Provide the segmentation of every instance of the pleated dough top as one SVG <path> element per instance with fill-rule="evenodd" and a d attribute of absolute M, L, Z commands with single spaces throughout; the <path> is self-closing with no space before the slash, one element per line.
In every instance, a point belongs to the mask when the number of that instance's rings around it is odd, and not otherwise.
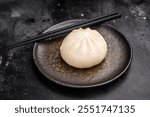
<path fill-rule="evenodd" d="M 60 50 L 61 55 L 64 61 L 70 65 L 77 68 L 88 68 L 98 64 L 102 62 L 102 61 L 105 57 L 107 53 L 107 45 L 103 37 L 100 33 L 95 30 L 91 30 L 90 28 L 83 29 L 82 28 L 74 30 L 65 37 L 61 45 Z"/>

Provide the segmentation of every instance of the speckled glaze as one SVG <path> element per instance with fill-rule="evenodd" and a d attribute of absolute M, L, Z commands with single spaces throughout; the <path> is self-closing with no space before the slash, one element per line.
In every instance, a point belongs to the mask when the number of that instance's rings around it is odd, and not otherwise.
<path fill-rule="evenodd" d="M 103 62 L 91 68 L 84 69 L 80 69 L 69 66 L 61 57 L 60 52 L 60 46 L 64 38 L 65 37 L 60 37 L 56 39 L 51 40 L 44 42 L 36 43 L 34 47 L 33 55 L 35 62 L 35 63 L 40 71 L 49 79 L 59 84 L 66 86 L 80 88 L 84 88 L 97 86 L 105 84 L 110 82 L 117 78 L 124 73 L 129 66 L 131 62 L 132 57 L 132 53 L 131 48 L 128 42 L 124 36 L 118 31 L 116 29 L 109 25 L 98 25 L 91 28 L 95 29 L 101 33 L 105 39 L 108 46 L 108 51 L 106 57 L 103 61 Z M 46 32 L 64 26 L 80 21 L 81 20 L 71 20 L 69 21 L 63 22 L 53 26 L 53 27 L 49 28 Z"/>

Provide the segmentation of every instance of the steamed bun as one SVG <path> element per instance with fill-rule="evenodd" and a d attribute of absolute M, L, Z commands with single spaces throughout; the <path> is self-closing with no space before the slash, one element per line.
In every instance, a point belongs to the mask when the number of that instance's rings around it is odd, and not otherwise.
<path fill-rule="evenodd" d="M 65 37 L 61 45 L 60 50 L 61 55 L 64 61 L 70 65 L 71 66 L 78 68 L 88 68 L 96 65 L 102 62 L 102 61 L 105 57 L 107 53 L 107 45 L 103 37 L 100 33 L 95 30 L 91 30 L 90 28 L 83 29 L 82 28 L 74 30 Z"/>

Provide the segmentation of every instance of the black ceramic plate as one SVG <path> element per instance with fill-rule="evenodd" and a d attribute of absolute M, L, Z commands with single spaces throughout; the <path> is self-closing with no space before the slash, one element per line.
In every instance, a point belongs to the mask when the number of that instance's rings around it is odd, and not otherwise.
<path fill-rule="evenodd" d="M 91 68 L 85 69 L 78 69 L 70 66 L 66 63 L 65 63 L 61 57 L 59 49 L 61 44 L 64 37 L 59 37 L 59 38 L 44 42 L 36 43 L 33 50 L 33 55 L 35 63 L 38 68 L 41 72 L 46 77 L 50 80 L 61 85 L 67 86 L 69 87 L 82 88 L 93 87 L 103 85 L 112 81 L 118 78 L 126 71 L 129 66 L 131 62 L 132 57 L 132 53 L 131 48 L 129 43 L 126 39 L 123 34 L 113 27 L 109 25 L 98 25 L 94 27 L 92 27 L 101 33 L 105 39 L 106 42 L 108 46 L 108 52 L 105 59 L 104 58 L 103 62 L 98 65 Z M 59 28 L 65 26 L 81 21 L 82 20 L 69 20 L 71 21 L 66 21 L 53 26 L 47 30 L 45 32 Z"/>

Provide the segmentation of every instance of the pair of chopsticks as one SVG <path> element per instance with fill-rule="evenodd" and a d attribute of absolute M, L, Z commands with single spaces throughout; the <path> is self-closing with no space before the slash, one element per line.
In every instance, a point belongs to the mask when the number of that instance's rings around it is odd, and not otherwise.
<path fill-rule="evenodd" d="M 114 13 L 110 13 L 102 16 L 87 20 L 82 21 L 78 23 L 76 23 L 72 25 L 70 25 L 65 27 L 50 31 L 50 32 L 45 33 L 32 37 L 31 37 L 24 41 L 16 43 L 6 47 L 4 51 L 10 50 L 10 49 L 25 45 L 32 43 L 37 42 L 48 39 L 50 39 L 60 36 L 69 32 L 73 30 L 81 27 L 85 27 L 98 23 L 102 24 L 102 23 L 118 18 L 122 16 L 116 12 L 112 12 Z"/>

